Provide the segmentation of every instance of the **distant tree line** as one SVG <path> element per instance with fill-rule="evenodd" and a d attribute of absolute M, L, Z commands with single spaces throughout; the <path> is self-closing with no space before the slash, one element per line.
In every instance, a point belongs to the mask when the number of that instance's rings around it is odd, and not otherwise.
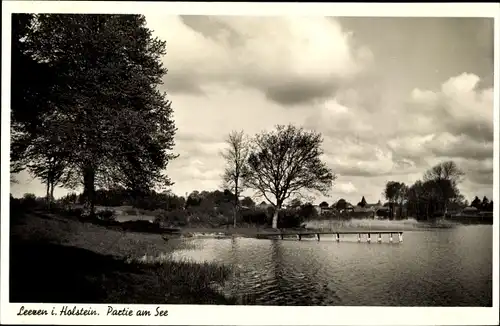
<path fill-rule="evenodd" d="M 396 181 L 389 181 L 386 185 L 383 194 L 388 201 L 388 205 L 390 208 L 389 218 L 401 218 L 412 217 L 418 220 L 427 220 L 442 217 L 450 217 L 452 213 L 454 214 L 469 206 L 474 207 L 481 211 L 493 212 L 493 204 L 485 196 L 482 201 L 476 196 L 470 205 L 461 193 L 458 187 L 464 176 L 464 172 L 458 167 L 454 161 L 444 161 L 434 166 L 425 172 L 422 180 L 418 180 L 410 186 L 404 184 Z"/>
<path fill-rule="evenodd" d="M 481 201 L 478 197 L 479 196 L 475 196 L 475 197 L 471 202 L 470 207 L 474 207 L 480 211 L 493 212 L 493 208 L 494 204 L 493 203 L 493 199 L 491 202 L 485 195 Z"/>

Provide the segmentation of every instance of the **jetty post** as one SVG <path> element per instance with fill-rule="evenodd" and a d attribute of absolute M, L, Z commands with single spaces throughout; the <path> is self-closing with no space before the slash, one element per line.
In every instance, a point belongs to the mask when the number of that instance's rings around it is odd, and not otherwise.
<path fill-rule="evenodd" d="M 336 242 L 339 242 L 340 240 L 340 238 L 339 233 L 336 233 Z"/>
<path fill-rule="evenodd" d="M 390 235 L 389 242 L 392 243 L 393 241 L 393 236 L 391 232 Z"/>
<path fill-rule="evenodd" d="M 361 242 L 361 235 L 362 234 L 358 233 L 358 237 L 357 241 L 360 242 Z"/>
<path fill-rule="evenodd" d="M 378 243 L 381 243 L 382 242 L 382 238 L 381 233 L 379 233 L 378 238 Z"/>
<path fill-rule="evenodd" d="M 402 243 L 403 241 L 403 236 L 401 232 L 399 234 L 399 242 Z"/>
<path fill-rule="evenodd" d="M 320 233 L 316 233 L 317 242 L 318 241 L 320 241 Z"/>
<path fill-rule="evenodd" d="M 371 241 L 371 235 L 369 232 L 367 235 L 367 242 L 370 243 Z"/>

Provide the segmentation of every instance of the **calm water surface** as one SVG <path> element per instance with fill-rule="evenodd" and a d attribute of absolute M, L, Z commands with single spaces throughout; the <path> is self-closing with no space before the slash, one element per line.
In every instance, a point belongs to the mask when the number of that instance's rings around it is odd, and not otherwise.
<path fill-rule="evenodd" d="M 404 231 L 404 243 L 388 243 L 388 235 L 383 235 L 383 243 L 378 243 L 372 235 L 372 243 L 357 243 L 357 236 L 344 236 L 338 244 L 333 237 L 322 236 L 320 243 L 314 240 L 263 240 L 243 238 L 227 239 L 195 239 L 190 241 L 190 248 L 171 252 L 170 259 L 208 261 L 227 264 L 234 266 L 234 274 L 221 290 L 225 294 L 239 298 L 241 304 L 250 303 L 262 305 L 362 305 L 395 306 L 492 306 L 492 227 L 479 225 L 429 231 Z"/>

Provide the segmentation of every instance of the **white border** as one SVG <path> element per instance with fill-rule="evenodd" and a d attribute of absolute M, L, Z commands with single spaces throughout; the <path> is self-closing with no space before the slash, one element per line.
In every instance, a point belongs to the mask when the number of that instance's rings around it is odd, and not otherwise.
<path fill-rule="evenodd" d="M 495 209 L 493 231 L 493 308 L 389 308 L 367 307 L 292 307 L 167 305 L 161 307 L 169 310 L 169 317 L 64 317 L 60 316 L 43 318 L 39 317 L 20 317 L 15 315 L 22 304 L 9 304 L 9 262 L 9 196 L 10 180 L 7 168 L 9 164 L 10 86 L 10 55 L 2 55 L 2 80 L 1 181 L 2 185 L 1 200 L 1 271 L 0 296 L 1 308 L 0 313 L 1 323 L 19 324 L 114 324 L 135 325 L 139 324 L 210 325 L 353 325 L 421 325 L 425 324 L 442 325 L 479 325 L 498 324 L 499 299 L 498 292 L 498 240 L 499 156 L 499 68 L 498 61 L 500 33 L 499 26 L 499 5 L 494 3 L 433 3 L 423 4 L 361 3 L 343 4 L 323 3 L 319 4 L 291 3 L 242 3 L 120 2 L 102 2 L 12 1 L 2 2 L 2 53 L 10 53 L 10 13 L 17 12 L 74 13 L 78 12 L 95 13 L 187 14 L 250 15 L 268 16 L 289 15 L 374 16 L 396 17 L 400 16 L 427 17 L 494 17 L 495 21 L 494 136 L 494 193 Z M 117 307 L 128 307 L 136 309 L 155 309 L 155 305 L 113 305 Z M 90 305 L 104 315 L 107 305 Z M 51 310 L 53 305 L 47 304 L 34 304 L 39 308 Z M 78 305 L 78 307 L 88 307 L 89 305 Z M 59 310 L 62 305 L 55 305 Z"/>

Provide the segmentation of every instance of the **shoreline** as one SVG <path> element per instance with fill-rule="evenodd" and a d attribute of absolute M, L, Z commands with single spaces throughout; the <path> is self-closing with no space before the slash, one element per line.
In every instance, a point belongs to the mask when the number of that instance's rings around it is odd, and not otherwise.
<path fill-rule="evenodd" d="M 235 304 L 235 300 L 214 290 L 214 284 L 224 283 L 230 276 L 232 271 L 231 266 L 207 263 L 168 261 L 160 262 L 141 262 L 141 256 L 157 256 L 173 251 L 180 243 L 174 241 L 174 246 L 162 240 L 161 235 L 114 230 L 98 225 L 69 219 L 53 214 L 34 214 L 27 212 L 11 213 L 10 248 L 10 290 L 9 297 L 11 302 L 97 303 L 153 304 Z"/>

